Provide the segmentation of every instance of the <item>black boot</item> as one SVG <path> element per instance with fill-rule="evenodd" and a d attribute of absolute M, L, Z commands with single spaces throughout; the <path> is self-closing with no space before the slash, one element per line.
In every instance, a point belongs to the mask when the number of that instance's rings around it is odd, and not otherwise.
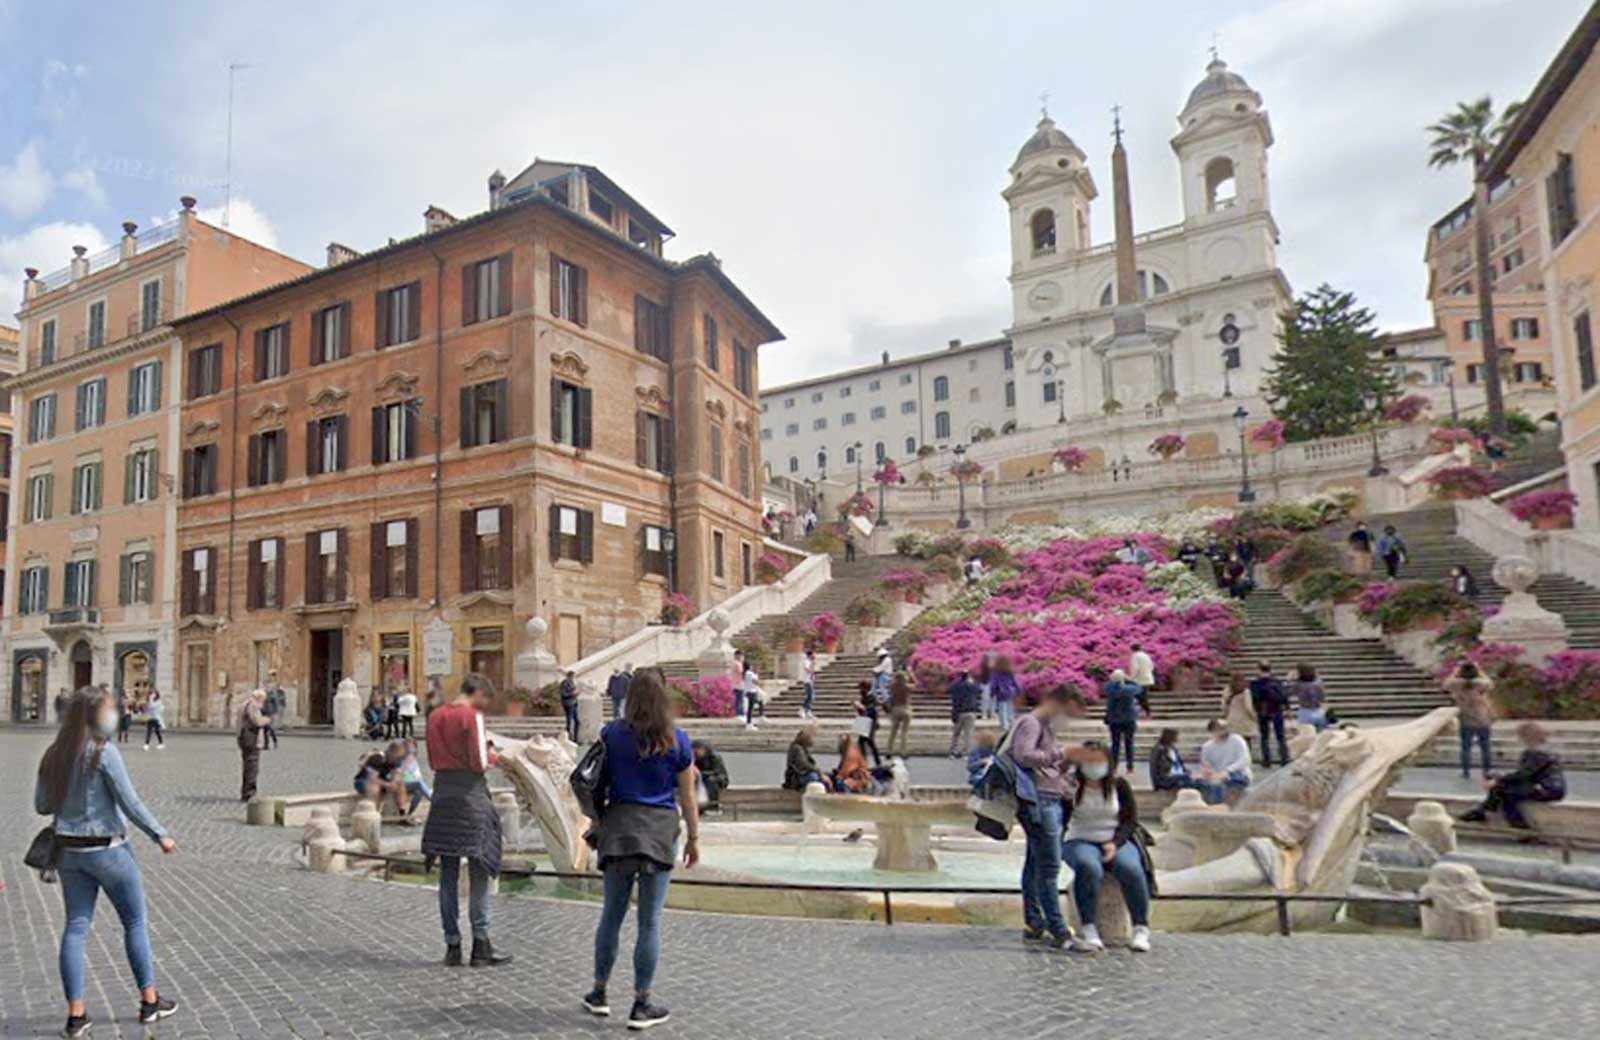
<path fill-rule="evenodd" d="M 487 937 L 480 939 L 474 936 L 471 954 L 470 965 L 476 967 L 496 966 L 511 962 L 513 955 L 505 954 L 495 954 L 491 942 Z"/>
<path fill-rule="evenodd" d="M 448 967 L 458 967 L 462 965 L 462 951 L 459 942 L 451 944 L 448 944 L 443 964 Z"/>

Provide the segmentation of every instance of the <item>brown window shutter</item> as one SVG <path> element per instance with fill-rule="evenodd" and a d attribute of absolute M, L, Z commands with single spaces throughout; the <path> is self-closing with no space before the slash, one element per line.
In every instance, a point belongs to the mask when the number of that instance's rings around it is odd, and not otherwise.
<path fill-rule="evenodd" d="M 381 350 L 387 345 L 388 333 L 388 317 L 389 291 L 379 291 L 375 293 L 374 314 L 375 348 Z"/>
<path fill-rule="evenodd" d="M 498 571 L 500 588 L 509 589 L 514 587 L 513 572 L 515 539 L 513 509 L 511 505 L 501 505 L 499 509 Z"/>
<path fill-rule="evenodd" d="M 461 589 L 463 593 L 478 591 L 479 567 L 477 557 L 477 545 L 474 510 L 464 510 L 459 514 L 460 532 L 460 551 Z"/>
<path fill-rule="evenodd" d="M 319 443 L 319 424 L 317 420 L 309 420 L 306 425 L 306 476 L 318 475 L 320 458 Z"/>
<path fill-rule="evenodd" d="M 247 457 L 247 485 L 251 487 L 259 486 L 260 481 L 260 473 L 259 460 L 261 452 L 260 447 L 260 435 L 252 434 L 248 436 Z"/>
<path fill-rule="evenodd" d="M 461 306 L 461 319 L 462 325 L 468 325 L 474 323 L 477 319 L 475 311 L 476 289 L 475 264 L 469 263 L 462 267 Z"/>
<path fill-rule="evenodd" d="M 305 559 L 305 601 L 308 605 L 322 601 L 318 547 L 318 531 L 307 532 L 305 539 L 306 554 Z"/>
<path fill-rule="evenodd" d="M 592 430 L 592 390 L 588 388 L 580 388 L 578 392 L 578 411 L 576 427 L 577 448 L 589 449 L 593 447 Z"/>
<path fill-rule="evenodd" d="M 387 433 L 386 410 L 384 406 L 374 406 L 371 411 L 371 461 L 373 465 L 380 465 L 385 459 L 387 447 L 385 443 Z"/>
<path fill-rule="evenodd" d="M 337 469 L 342 472 L 347 466 L 347 450 L 349 437 L 348 422 L 348 415 L 337 415 L 335 424 L 336 432 L 336 445 L 337 449 L 336 456 Z"/>
<path fill-rule="evenodd" d="M 385 598 L 389 593 L 387 586 L 386 549 L 386 523 L 376 522 L 370 525 L 369 567 L 370 573 L 370 594 L 373 599 Z"/>
<path fill-rule="evenodd" d="M 275 538 L 277 553 L 275 571 L 275 603 L 277 607 L 282 608 L 284 604 L 285 573 L 287 566 L 287 540 L 283 538 Z"/>
<path fill-rule="evenodd" d="M 419 593 L 420 586 L 419 563 L 419 525 L 415 518 L 407 519 L 406 550 L 406 577 L 407 587 L 403 590 L 391 590 L 392 594 L 415 598 Z"/>
<path fill-rule="evenodd" d="M 579 554 L 582 563 L 593 563 L 594 553 L 594 514 L 586 509 L 578 512 Z"/>
<path fill-rule="evenodd" d="M 497 443 L 510 440 L 509 380 L 503 378 L 495 381 L 493 385 L 494 401 L 494 438 Z"/>
<path fill-rule="evenodd" d="M 274 442 L 275 470 L 278 482 L 283 482 L 286 478 L 287 428 L 281 429 Z"/>
<path fill-rule="evenodd" d="M 352 307 L 348 301 L 339 305 L 340 331 L 339 349 L 341 357 L 348 357 L 351 352 L 351 323 Z"/>
<path fill-rule="evenodd" d="M 250 540 L 247 544 L 246 595 L 246 609 L 256 609 L 259 605 L 260 575 L 259 571 L 260 551 L 260 542 L 256 540 Z"/>
<path fill-rule="evenodd" d="M 408 327 L 409 339 L 415 339 L 420 337 L 421 312 L 421 294 L 422 284 L 420 280 L 410 284 L 408 296 Z"/>
<path fill-rule="evenodd" d="M 560 560 L 560 506 L 556 504 L 551 504 L 548 511 L 548 537 L 551 559 Z"/>
<path fill-rule="evenodd" d="M 255 333 L 254 350 L 255 379 L 259 381 L 266 378 L 267 371 L 266 330 L 259 330 Z"/>
<path fill-rule="evenodd" d="M 512 309 L 513 285 L 513 265 L 511 252 L 506 252 L 498 257 L 498 271 L 499 289 L 497 316 L 503 316 L 509 314 Z"/>
<path fill-rule="evenodd" d="M 560 283 L 560 259 L 552 252 L 549 257 L 549 305 L 551 316 L 564 317 L 562 313 Z"/>
<path fill-rule="evenodd" d="M 180 587 L 180 614 L 189 615 L 194 613 L 193 604 L 194 595 L 193 576 L 193 550 L 185 550 L 182 555 L 182 569 Z"/>
<path fill-rule="evenodd" d="M 645 332 L 646 323 L 648 319 L 645 310 L 647 305 L 645 299 L 640 295 L 636 294 L 634 301 L 633 320 L 634 341 L 636 351 L 649 353 Z"/>
<path fill-rule="evenodd" d="M 349 598 L 348 585 L 348 574 L 347 533 L 346 529 L 342 528 L 337 532 L 336 570 L 338 581 L 338 587 L 336 591 L 336 598 L 341 601 Z"/>
<path fill-rule="evenodd" d="M 476 446 L 473 437 L 474 428 L 472 412 L 474 387 L 464 386 L 460 389 L 459 398 L 459 446 L 464 449 Z"/>
<path fill-rule="evenodd" d="M 657 308 L 655 315 L 659 327 L 657 340 L 658 356 L 663 360 L 671 362 L 673 356 L 671 311 L 669 306 L 664 305 Z"/>
<path fill-rule="evenodd" d="M 310 321 L 310 364 L 314 366 L 322 363 L 325 359 L 323 352 L 323 329 L 325 318 L 325 311 L 320 310 L 312 313 Z"/>
<path fill-rule="evenodd" d="M 550 415 L 551 419 L 550 434 L 552 442 L 561 443 L 561 417 L 562 383 L 559 379 L 552 377 L 550 381 Z"/>
<path fill-rule="evenodd" d="M 640 410 L 636 412 L 636 464 L 641 467 L 647 467 L 650 461 L 647 457 L 647 448 L 646 425 L 648 421 L 644 411 Z"/>
<path fill-rule="evenodd" d="M 575 266 L 574 271 L 575 293 L 576 298 L 575 303 L 576 316 L 574 320 L 581 326 L 587 326 L 587 272 L 585 268 Z"/>

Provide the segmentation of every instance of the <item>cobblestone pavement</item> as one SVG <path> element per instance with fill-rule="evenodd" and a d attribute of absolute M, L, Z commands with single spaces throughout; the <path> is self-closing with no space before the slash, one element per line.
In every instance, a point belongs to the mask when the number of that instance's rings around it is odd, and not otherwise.
<path fill-rule="evenodd" d="M 1142 1040 L 1174 1036 L 1476 1038 L 1516 1031 L 1525 1035 L 1586 1035 L 1600 1018 L 1600 941 L 1569 937 L 1509 938 L 1491 945 L 1445 945 L 1405 937 L 1301 934 L 1291 938 L 1168 934 L 1147 957 L 1118 952 L 1088 959 L 1023 947 L 1010 931 L 728 917 L 668 911 L 655 995 L 674 1010 L 660 1034 L 714 1037 L 1015 1037 L 1093 1035 Z M 590 978 L 595 907 L 523 897 L 495 897 L 493 912 L 496 941 L 518 957 L 514 965 L 491 971 L 442 969 L 434 895 L 430 890 L 304 872 L 293 866 L 290 833 L 243 826 L 236 799 L 237 758 L 225 736 L 175 735 L 167 752 L 127 752 L 135 784 L 180 841 L 180 853 L 164 858 L 140 835 L 135 846 L 145 871 L 159 984 L 184 1007 L 150 1035 L 174 1037 L 583 1037 L 620 1035 L 621 1020 L 590 1020 L 577 1004 Z M 53 1035 L 64 1018 L 55 964 L 61 913 L 59 893 L 21 866 L 21 851 L 40 822 L 31 812 L 32 773 L 48 734 L 38 730 L 0 729 L 0 829 L 0 993 L 0 1036 Z M 103 900 L 88 945 L 89 999 L 97 1037 L 141 1036 L 115 916 Z M 354 748 L 324 739 L 302 737 L 262 757 L 265 792 L 338 788 L 346 784 Z M 615 1000 L 629 993 L 631 926 L 612 989 Z"/>

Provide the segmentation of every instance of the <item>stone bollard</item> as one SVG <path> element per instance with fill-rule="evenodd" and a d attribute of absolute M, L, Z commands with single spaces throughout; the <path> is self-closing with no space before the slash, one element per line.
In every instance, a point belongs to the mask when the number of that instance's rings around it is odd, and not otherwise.
<path fill-rule="evenodd" d="M 511 792 L 499 792 L 493 799 L 495 810 L 500 820 L 503 842 L 506 847 L 516 848 L 521 846 L 521 833 L 520 808 L 515 794 Z"/>
<path fill-rule="evenodd" d="M 1430 902 L 1420 907 L 1422 936 L 1426 939 L 1454 941 L 1486 941 L 1495 938 L 1497 931 L 1497 911 L 1493 896 L 1482 883 L 1476 870 L 1471 865 L 1442 861 L 1431 868 L 1427 882 L 1420 888 L 1419 895 Z"/>
<path fill-rule="evenodd" d="M 1416 803 L 1405 825 L 1423 842 L 1438 855 L 1442 856 L 1457 849 L 1454 820 L 1442 803 L 1432 800 L 1421 800 Z"/>
<path fill-rule="evenodd" d="M 324 805 L 312 806 L 309 818 L 302 831 L 302 841 L 309 845 L 311 842 L 324 839 L 342 839 L 338 819 L 331 806 Z"/>
<path fill-rule="evenodd" d="M 817 834 L 825 832 L 827 828 L 827 822 L 825 818 L 815 813 L 807 802 L 812 795 L 823 796 L 828 792 L 826 788 L 821 782 L 813 782 L 808 784 L 802 798 L 803 830 L 809 834 Z"/>
<path fill-rule="evenodd" d="M 592 688 L 586 687 L 581 690 L 578 701 L 579 728 L 578 745 L 585 750 L 598 739 L 603 723 L 604 709 L 600 694 Z"/>
<path fill-rule="evenodd" d="M 276 800 L 268 797 L 258 796 L 253 798 L 247 803 L 246 814 L 247 825 L 254 826 L 273 826 L 276 822 Z"/>
<path fill-rule="evenodd" d="M 381 841 L 382 823 L 381 816 L 376 805 L 365 799 L 360 799 L 352 810 L 350 819 L 352 839 L 365 844 L 368 851 L 375 853 L 381 852 Z"/>
<path fill-rule="evenodd" d="M 1126 945 L 1132 936 L 1132 924 L 1130 915 L 1118 881 L 1108 870 L 1104 877 L 1097 900 L 1096 923 L 1102 940 L 1107 946 Z M 1063 893 L 1062 897 L 1066 906 L 1068 923 L 1076 932 L 1081 933 L 1083 927 L 1070 886 Z"/>
<path fill-rule="evenodd" d="M 346 843 L 340 838 L 316 838 L 308 844 L 308 866 L 312 871 L 324 873 L 341 873 L 345 871 L 346 861 L 342 854 Z"/>

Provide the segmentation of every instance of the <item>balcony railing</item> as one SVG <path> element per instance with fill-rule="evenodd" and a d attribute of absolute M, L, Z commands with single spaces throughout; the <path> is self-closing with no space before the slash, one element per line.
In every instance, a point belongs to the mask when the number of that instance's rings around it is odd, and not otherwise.
<path fill-rule="evenodd" d="M 142 305 L 133 313 L 126 317 L 125 323 L 126 335 L 113 337 L 110 333 L 114 325 L 108 320 L 105 332 L 99 341 L 93 341 L 87 331 L 76 333 L 68 345 L 58 343 L 52 352 L 38 349 L 29 352 L 29 368 L 34 369 L 46 366 L 121 342 L 125 338 L 133 337 L 172 320 L 176 315 L 174 301 L 169 297 L 163 297 L 154 310 L 146 310 Z"/>
<path fill-rule="evenodd" d="M 181 227 L 179 219 L 175 218 L 135 236 L 135 256 L 177 239 Z M 87 258 L 89 275 L 114 267 L 122 259 L 120 242 Z M 41 276 L 45 293 L 68 286 L 72 280 L 72 267 L 68 266 Z"/>
<path fill-rule="evenodd" d="M 47 626 L 52 627 L 60 627 L 94 625 L 99 623 L 98 612 L 96 608 L 82 607 L 68 607 L 49 611 L 47 615 Z"/>

